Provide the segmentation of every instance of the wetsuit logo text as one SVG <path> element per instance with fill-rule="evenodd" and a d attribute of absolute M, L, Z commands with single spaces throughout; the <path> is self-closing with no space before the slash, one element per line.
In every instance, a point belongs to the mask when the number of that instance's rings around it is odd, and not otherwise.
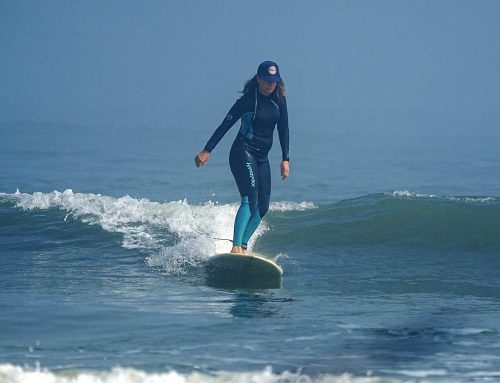
<path fill-rule="evenodd" d="M 248 169 L 251 182 L 251 186 L 254 187 L 255 187 L 255 179 L 252 167 L 250 162 L 247 162 L 246 165 L 247 169 Z"/>

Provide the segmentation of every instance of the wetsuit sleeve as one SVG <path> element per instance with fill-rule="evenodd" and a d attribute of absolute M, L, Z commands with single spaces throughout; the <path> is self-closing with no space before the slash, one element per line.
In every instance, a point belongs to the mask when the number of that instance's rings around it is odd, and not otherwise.
<path fill-rule="evenodd" d="M 287 105 L 286 100 L 284 97 L 283 99 L 280 112 L 280 119 L 277 125 L 278 132 L 282 153 L 282 159 L 285 161 L 289 161 L 289 133 L 288 120 Z"/>
<path fill-rule="evenodd" d="M 204 150 L 210 152 L 214 149 L 219 142 L 224 136 L 231 127 L 239 120 L 243 113 L 244 107 L 245 102 L 243 97 L 239 98 L 231 108 L 226 116 L 222 122 L 219 126 L 215 131 L 205 146 Z"/>

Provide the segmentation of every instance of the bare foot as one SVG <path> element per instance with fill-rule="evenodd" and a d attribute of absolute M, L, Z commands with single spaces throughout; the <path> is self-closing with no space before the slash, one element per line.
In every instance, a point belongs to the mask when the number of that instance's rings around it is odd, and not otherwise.
<path fill-rule="evenodd" d="M 241 246 L 233 246 L 230 252 L 230 253 L 237 254 L 243 254 L 243 250 Z"/>

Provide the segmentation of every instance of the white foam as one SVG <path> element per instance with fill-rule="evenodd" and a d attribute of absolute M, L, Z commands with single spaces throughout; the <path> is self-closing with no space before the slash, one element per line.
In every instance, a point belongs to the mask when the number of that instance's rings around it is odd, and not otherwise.
<path fill-rule="evenodd" d="M 399 191 L 394 191 L 390 193 L 388 192 L 384 193 L 385 197 L 386 196 L 392 197 L 400 199 L 433 199 L 440 198 L 446 200 L 460 202 L 470 203 L 472 204 L 477 203 L 481 204 L 495 202 L 497 198 L 493 197 L 467 197 L 445 196 L 441 197 L 433 194 L 425 194 L 421 193 L 411 192 L 407 190 L 401 190 Z"/>
<path fill-rule="evenodd" d="M 411 192 L 407 190 L 402 190 L 398 191 L 394 191 L 391 193 L 383 193 L 387 196 L 392 196 L 392 197 L 404 199 L 405 198 L 439 198 L 435 195 L 431 194 L 424 194 L 413 192 Z"/>
<path fill-rule="evenodd" d="M 398 370 L 397 373 L 407 376 L 411 377 L 420 378 L 426 378 L 434 376 L 446 376 L 448 372 L 444 369 L 430 369 L 428 370 Z"/>
<path fill-rule="evenodd" d="M 311 202 L 306 202 L 304 201 L 299 203 L 295 202 L 287 201 L 278 201 L 276 202 L 272 202 L 270 205 L 270 211 L 279 211 L 283 212 L 290 211 L 303 211 L 317 208 L 318 207 Z"/>
<path fill-rule="evenodd" d="M 479 371 L 470 373 L 465 374 L 469 377 L 478 378 L 484 378 L 481 380 L 486 381 L 493 381 L 489 379 L 491 379 L 494 378 L 500 378 L 500 371 Z M 488 379 L 488 380 L 483 379 L 486 378 Z"/>
<path fill-rule="evenodd" d="M 463 199 L 465 202 L 472 203 L 486 203 L 495 202 L 496 200 L 496 198 L 492 197 L 466 197 Z"/>
<path fill-rule="evenodd" d="M 117 367 L 107 371 L 75 371 L 53 372 L 39 368 L 31 370 L 9 364 L 0 364 L 0 383 L 100 383 L 220 383 L 281 383 L 285 382 L 290 383 L 381 383 L 400 382 L 402 381 L 368 376 L 364 377 L 356 377 L 350 374 L 334 375 L 327 374 L 316 377 L 311 377 L 297 373 L 286 372 L 280 373 L 275 373 L 269 367 L 261 371 L 251 372 L 219 372 L 212 375 L 197 372 L 182 374 L 176 371 L 153 373 L 142 371 L 137 369 Z"/>
<path fill-rule="evenodd" d="M 197 266 L 209 256 L 230 251 L 234 220 L 239 204 L 219 204 L 210 202 L 200 205 L 191 205 L 185 200 L 160 203 L 144 199 L 138 199 L 127 196 L 119 198 L 89 193 L 74 193 L 70 188 L 62 192 L 56 191 L 49 193 L 36 192 L 32 194 L 22 193 L 18 190 L 13 195 L 2 194 L 2 196 L 13 199 L 18 207 L 26 210 L 45 209 L 59 209 L 67 212 L 64 221 L 74 218 L 90 225 L 98 225 L 108 232 L 123 234 L 122 247 L 129 249 L 141 249 L 147 252 L 146 262 L 150 267 L 160 268 L 170 274 L 182 274 L 191 266 Z M 276 202 L 271 206 L 271 210 L 285 211 L 309 209 L 315 207 L 312 203 Z M 249 244 L 249 249 L 253 247 L 255 240 L 269 229 L 264 221 L 259 227 Z"/>

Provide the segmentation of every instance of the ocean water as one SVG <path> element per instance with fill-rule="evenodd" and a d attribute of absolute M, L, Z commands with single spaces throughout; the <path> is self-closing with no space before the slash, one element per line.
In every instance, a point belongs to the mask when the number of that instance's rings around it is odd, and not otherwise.
<path fill-rule="evenodd" d="M 281 289 L 220 289 L 207 286 L 203 267 L 211 255 L 228 250 L 230 236 L 239 198 L 226 162 L 232 134 L 223 140 L 205 169 L 194 169 L 193 158 L 211 132 L 193 128 L 182 131 L 150 126 L 111 127 L 31 122 L 1 123 L 0 129 L 0 382 L 324 382 L 361 383 L 390 382 L 500 382 L 500 180 L 498 176 L 498 134 L 478 136 L 458 134 L 446 141 L 436 133 L 409 137 L 395 132 L 389 137 L 338 128 L 325 143 L 313 132 L 292 134 L 290 180 L 279 180 L 279 153 L 274 147 L 271 157 L 275 168 L 271 209 L 252 242 L 252 249 L 276 260 L 285 269 Z"/>

